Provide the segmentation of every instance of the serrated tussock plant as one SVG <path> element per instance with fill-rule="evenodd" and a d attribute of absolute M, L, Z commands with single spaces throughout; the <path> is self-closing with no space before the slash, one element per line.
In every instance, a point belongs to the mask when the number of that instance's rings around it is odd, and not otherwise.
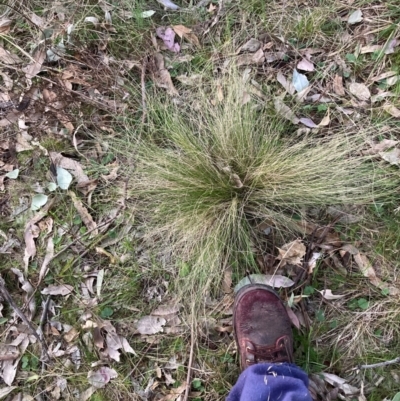
<path fill-rule="evenodd" d="M 185 262 L 186 269 L 177 273 L 183 297 L 193 290 L 198 296 L 203 296 L 219 281 L 225 266 L 239 267 L 243 273 L 254 263 L 252 252 L 254 222 L 267 222 L 279 229 L 289 229 L 294 226 L 291 215 L 301 215 L 310 207 L 347 204 L 363 204 L 373 202 L 377 194 L 385 195 L 392 184 L 371 160 L 360 152 L 365 143 L 365 131 L 358 129 L 352 132 L 337 128 L 323 134 L 296 135 L 296 129 L 276 114 L 269 104 L 258 106 L 252 101 L 242 104 L 246 88 L 240 77 L 234 74 L 224 82 L 224 99 L 215 105 L 213 91 L 204 89 L 192 94 L 192 99 L 176 103 L 172 100 L 155 96 L 148 100 L 147 126 L 139 141 L 127 142 L 135 153 L 136 163 L 130 182 L 133 195 L 147 222 L 150 234 L 172 249 L 177 260 Z"/>

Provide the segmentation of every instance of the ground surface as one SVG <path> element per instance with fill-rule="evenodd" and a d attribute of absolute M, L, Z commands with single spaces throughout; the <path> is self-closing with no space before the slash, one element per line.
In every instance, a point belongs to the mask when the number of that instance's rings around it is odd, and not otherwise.
<path fill-rule="evenodd" d="M 369 134 L 363 151 L 373 155 L 396 180 L 400 159 L 400 101 L 400 11 L 397 0 L 381 1 L 358 0 L 260 1 L 202 1 L 198 4 L 185 3 L 126 1 L 47 2 L 32 0 L 1 5 L 0 34 L 0 265 L 2 280 L 0 397 L 9 400 L 223 400 L 240 372 L 232 330 L 233 289 L 240 279 L 227 268 L 220 290 L 205 299 L 200 310 L 191 309 L 191 293 L 177 306 L 175 294 L 176 272 L 184 278 L 185 265 L 173 259 L 167 250 L 145 240 L 147 216 L 136 212 L 135 196 L 129 184 L 135 161 L 134 145 L 126 152 L 121 145 L 139 138 L 148 118 L 147 105 L 151 96 L 167 97 L 184 106 L 200 83 L 211 86 L 210 103 L 217 104 L 226 101 L 222 80 L 232 64 L 249 87 L 242 101 L 270 105 L 272 112 L 293 123 L 299 137 L 317 131 L 326 135 L 335 130 L 363 130 Z M 297 220 L 304 234 L 300 239 L 272 231 L 270 227 L 260 225 L 256 252 L 259 270 L 255 273 L 284 275 L 292 281 L 277 283 L 295 326 L 296 360 L 310 375 L 314 399 L 392 400 L 400 390 L 399 366 L 390 362 L 400 356 L 399 260 L 400 226 L 400 192 L 395 190 L 386 201 L 361 207 L 319 208 L 307 212 L 312 221 Z M 388 361 L 385 366 L 359 367 Z"/>

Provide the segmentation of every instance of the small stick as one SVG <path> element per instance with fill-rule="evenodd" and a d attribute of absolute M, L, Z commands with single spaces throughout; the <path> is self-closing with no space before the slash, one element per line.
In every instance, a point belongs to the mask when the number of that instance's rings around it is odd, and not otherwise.
<path fill-rule="evenodd" d="M 40 343 L 42 347 L 42 352 L 47 361 L 49 357 L 47 350 L 47 347 L 43 339 L 39 335 L 32 324 L 27 318 L 22 311 L 16 304 L 8 291 L 5 286 L 4 280 L 0 276 L 0 293 L 13 309 L 15 312 L 28 327 L 32 333 Z"/>
<path fill-rule="evenodd" d="M 141 84 L 142 104 L 142 124 L 144 124 L 146 119 L 147 108 L 146 101 L 146 94 L 145 81 L 145 77 L 147 62 L 147 56 L 145 56 L 142 63 L 141 74 Z"/>
<path fill-rule="evenodd" d="M 396 364 L 400 363 L 400 357 L 395 358 L 395 359 L 378 363 L 367 365 L 360 365 L 355 369 L 366 369 L 380 367 L 387 366 L 392 364 Z"/>
<path fill-rule="evenodd" d="M 51 295 L 48 295 L 48 296 L 44 304 L 37 332 L 42 341 L 44 341 L 44 334 L 43 329 L 45 322 L 47 318 L 48 310 L 50 303 L 51 299 Z M 42 354 L 41 358 L 42 362 L 42 372 L 43 374 L 46 368 L 45 357 L 44 352 L 42 347 Z"/>
<path fill-rule="evenodd" d="M 191 328 L 191 337 L 190 354 L 189 358 L 187 375 L 186 380 L 186 387 L 184 397 L 183 396 L 183 401 L 187 401 L 189 396 L 192 367 L 194 350 L 194 330 L 193 326 L 194 324 L 192 321 Z"/>

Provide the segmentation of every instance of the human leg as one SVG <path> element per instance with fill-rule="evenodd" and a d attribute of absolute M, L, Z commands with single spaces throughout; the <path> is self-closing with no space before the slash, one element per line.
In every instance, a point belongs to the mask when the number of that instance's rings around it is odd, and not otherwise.
<path fill-rule="evenodd" d="M 236 295 L 234 309 L 233 321 L 235 336 L 240 356 L 240 363 L 243 371 L 228 397 L 227 401 L 279 400 L 284 401 L 311 401 L 311 397 L 308 391 L 308 378 L 305 372 L 293 364 L 293 337 L 290 320 L 287 314 L 286 309 L 276 292 L 270 287 L 260 284 L 249 284 L 240 289 Z"/>

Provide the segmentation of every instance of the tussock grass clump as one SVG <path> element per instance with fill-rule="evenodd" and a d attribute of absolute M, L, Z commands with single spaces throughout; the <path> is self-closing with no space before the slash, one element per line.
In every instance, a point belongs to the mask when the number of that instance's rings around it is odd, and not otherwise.
<path fill-rule="evenodd" d="M 240 268 L 242 273 L 254 265 L 252 249 L 255 224 L 264 222 L 283 230 L 295 228 L 293 215 L 303 215 L 308 207 L 331 205 L 368 203 L 374 200 L 375 193 L 385 194 L 390 184 L 368 158 L 359 152 L 364 143 L 365 132 L 348 132 L 336 129 L 325 134 L 296 136 L 296 128 L 286 123 L 268 106 L 255 107 L 253 101 L 243 105 L 245 86 L 239 77 L 233 73 L 224 86 L 224 99 L 216 105 L 213 100 L 217 98 L 212 90 L 203 89 L 192 95 L 190 100 L 177 104 L 170 100 L 156 96 L 148 101 L 148 132 L 142 135 L 140 142 L 129 142 L 128 149 L 136 152 L 137 161 L 131 182 L 133 193 L 148 222 L 149 232 L 172 247 L 178 260 L 182 261 L 178 276 L 183 280 L 182 291 L 195 290 L 200 297 L 219 280 L 226 265 Z"/>

